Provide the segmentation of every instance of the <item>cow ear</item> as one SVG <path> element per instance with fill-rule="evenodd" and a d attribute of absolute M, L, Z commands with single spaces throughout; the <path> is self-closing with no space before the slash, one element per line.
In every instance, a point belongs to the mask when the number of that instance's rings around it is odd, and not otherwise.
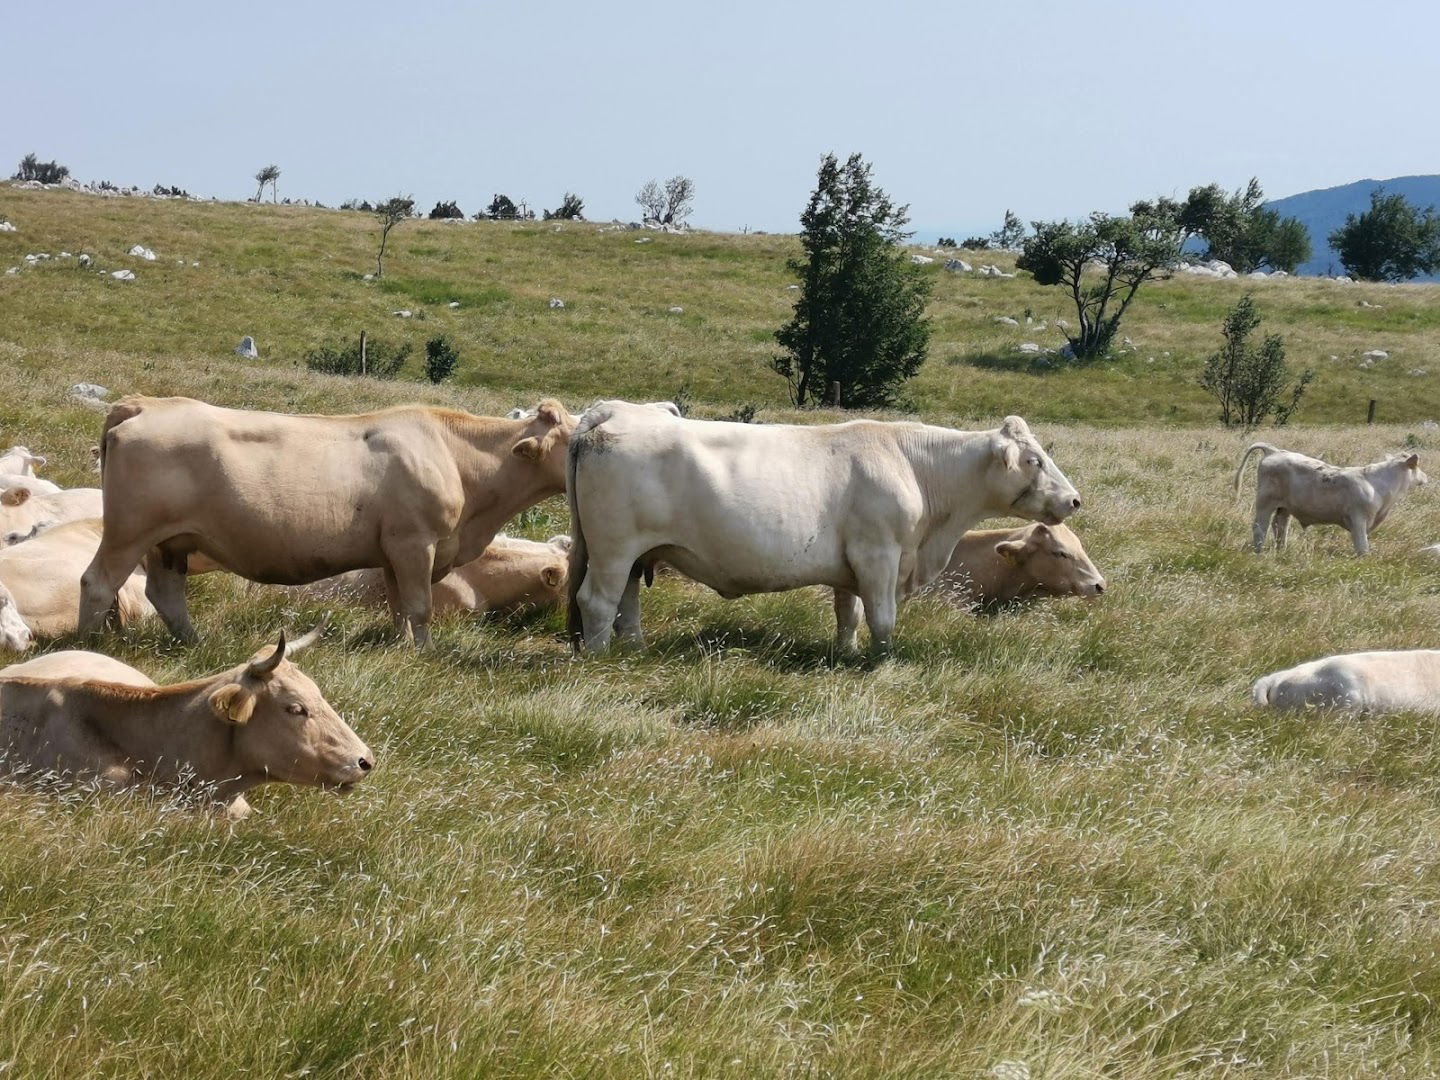
<path fill-rule="evenodd" d="M 546 399 L 540 403 L 537 409 L 537 418 L 551 426 L 560 425 L 565 415 L 565 410 L 562 404 L 552 399 Z"/>
<path fill-rule="evenodd" d="M 541 454 L 540 441 L 534 437 L 527 437 L 516 444 L 512 449 L 512 453 L 517 456 L 532 460 L 538 459 Z"/>
<path fill-rule="evenodd" d="M 1417 454 L 1412 454 L 1407 459 L 1405 463 L 1408 468 L 1412 470 L 1417 469 L 1419 463 Z"/>
<path fill-rule="evenodd" d="M 1012 438 L 1002 435 L 1000 441 L 995 448 L 996 459 L 1005 466 L 1007 470 L 1018 471 L 1020 466 L 1021 448 L 1019 443 Z"/>
<path fill-rule="evenodd" d="M 0 496 L 0 505 L 12 507 L 22 505 L 30 498 L 31 492 L 28 487 L 16 486 L 5 490 Z"/>
<path fill-rule="evenodd" d="M 541 576 L 542 580 L 547 587 L 554 588 L 559 586 L 563 578 L 563 569 L 558 566 L 547 566 L 541 572 Z"/>
<path fill-rule="evenodd" d="M 1025 547 L 1023 541 L 1006 540 L 996 544 L 995 550 L 1007 563 L 1016 564 L 1019 558 Z"/>
<path fill-rule="evenodd" d="M 1031 537 L 1039 539 L 1048 538 L 1051 534 L 1051 530 L 1047 525 L 1042 522 L 1037 522 L 1032 526 L 1031 533 Z"/>
<path fill-rule="evenodd" d="M 246 724 L 252 715 L 255 704 L 255 697 L 241 686 L 233 683 L 221 687 L 212 694 L 209 700 L 213 711 L 220 720 L 237 726 Z"/>

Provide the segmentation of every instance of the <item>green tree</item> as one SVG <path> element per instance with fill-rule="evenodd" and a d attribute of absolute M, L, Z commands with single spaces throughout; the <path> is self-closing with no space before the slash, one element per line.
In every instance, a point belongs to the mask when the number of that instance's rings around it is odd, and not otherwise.
<path fill-rule="evenodd" d="M 452 375 L 458 364 L 458 352 L 444 335 L 437 335 L 426 342 L 425 372 L 427 379 L 433 383 L 438 384 Z"/>
<path fill-rule="evenodd" d="M 430 212 L 428 217 L 433 220 L 441 220 L 452 219 L 463 220 L 465 216 L 455 200 L 447 202 L 437 201 L 436 205 Z"/>
<path fill-rule="evenodd" d="M 1290 389 L 1286 402 L 1286 386 L 1292 375 L 1286 362 L 1283 340 L 1277 335 L 1268 335 L 1257 349 L 1250 344 L 1250 337 L 1262 322 L 1251 295 L 1247 293 L 1226 316 L 1222 330 L 1224 341 L 1222 349 L 1207 360 L 1201 379 L 1202 386 L 1216 398 L 1220 405 L 1220 420 L 1227 426 L 1256 427 L 1272 415 L 1277 425 L 1284 425 L 1296 409 L 1315 373 L 1308 368 Z"/>
<path fill-rule="evenodd" d="M 400 223 L 410 217 L 414 209 L 414 201 L 412 197 L 397 196 L 377 204 L 373 211 L 380 223 L 382 229 L 380 246 L 377 255 L 377 266 L 375 277 L 383 277 L 383 260 L 389 232 Z"/>
<path fill-rule="evenodd" d="M 563 196 L 561 205 L 554 210 L 543 210 L 543 216 L 544 220 L 584 220 L 583 214 L 584 204 L 582 199 L 577 195 L 567 192 Z"/>
<path fill-rule="evenodd" d="M 1371 209 L 1358 215 L 1348 214 L 1344 225 L 1329 235 L 1329 244 L 1339 253 L 1342 263 L 1352 276 L 1366 280 L 1397 282 L 1440 269 L 1440 223 L 1433 206 L 1420 210 L 1399 193 L 1388 195 L 1379 189 L 1371 193 Z"/>
<path fill-rule="evenodd" d="M 823 401 L 833 383 L 839 386 L 839 404 L 856 409 L 893 405 L 900 385 L 918 371 L 926 354 L 931 327 L 923 315 L 931 283 L 900 249 L 909 207 L 897 206 L 871 180 L 871 168 L 858 153 L 851 155 L 842 167 L 831 153 L 822 160 L 815 189 L 801 218 L 802 255 L 786 263 L 802 282 L 792 319 L 774 335 L 784 351 L 772 361 L 773 369 L 787 379 L 796 406 Z"/>
<path fill-rule="evenodd" d="M 989 236 L 989 248 L 1009 251 L 1018 251 L 1022 246 L 1025 234 L 1025 227 L 1023 221 L 1017 215 L 1007 208 L 1004 215 L 1002 226 Z"/>
<path fill-rule="evenodd" d="M 1113 216 L 1097 212 L 1084 222 L 1033 222 L 1035 234 L 1025 239 L 1017 267 L 1030 271 L 1040 285 L 1059 285 L 1068 291 L 1077 309 L 1078 332 L 1067 337 L 1076 360 L 1092 360 L 1106 354 L 1119 328 L 1120 322 L 1143 282 L 1164 274 L 1176 261 L 1183 233 L 1174 201 L 1158 200 L 1156 204 L 1135 203 L 1130 216 Z"/>
<path fill-rule="evenodd" d="M 1217 183 L 1193 188 L 1182 204 L 1161 198 L 1156 204 L 1174 208 L 1186 241 L 1197 236 L 1206 241 L 1205 258 L 1223 260 L 1239 273 L 1248 273 L 1263 267 L 1290 272 L 1311 256 L 1309 233 L 1297 218 L 1282 218 L 1278 212 L 1264 207 L 1264 192 L 1257 178 L 1252 178 L 1245 188 L 1227 194 Z"/>
<path fill-rule="evenodd" d="M 35 181 L 48 184 L 58 183 L 68 177 L 70 170 L 65 166 L 59 165 L 56 161 L 40 162 L 33 151 L 22 158 L 17 171 L 11 179 L 21 181 Z"/>
<path fill-rule="evenodd" d="M 262 199 L 264 187 L 269 184 L 272 190 L 272 202 L 278 201 L 277 185 L 281 170 L 274 163 L 265 166 L 255 174 L 254 179 L 258 182 L 257 193 L 254 201 L 258 202 Z"/>

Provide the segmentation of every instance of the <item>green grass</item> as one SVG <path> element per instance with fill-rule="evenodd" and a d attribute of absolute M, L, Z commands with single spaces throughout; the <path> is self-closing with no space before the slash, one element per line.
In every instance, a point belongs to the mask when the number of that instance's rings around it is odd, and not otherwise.
<path fill-rule="evenodd" d="M 147 798 L 0 787 L 0 1061 L 19 1076 L 978 1076 L 1008 1059 L 1043 1077 L 1433 1076 L 1440 1068 L 1440 744 L 1432 717 L 1277 717 L 1251 708 L 1247 688 L 1260 673 L 1336 650 L 1435 645 L 1440 565 L 1418 548 L 1440 537 L 1440 509 L 1430 488 L 1410 497 L 1358 561 L 1336 529 L 1301 533 L 1283 557 L 1250 555 L 1248 509 L 1228 488 L 1243 437 L 1211 427 L 1193 376 L 1238 285 L 1172 282 L 1144 291 L 1128 333 L 1142 348 L 1096 370 L 1039 375 L 981 364 L 1024 338 L 991 322 L 996 313 L 1060 313 L 1033 283 L 937 277 L 935 350 L 914 391 L 925 418 L 958 425 L 1025 413 L 1087 501 L 1076 527 L 1111 586 L 1100 603 L 1057 602 L 978 619 L 926 598 L 903 610 L 893 657 L 879 664 L 830 656 L 830 606 L 812 590 L 728 602 L 667 577 L 642 596 L 650 651 L 571 661 L 558 614 L 495 622 L 443 618 L 427 654 L 395 646 L 380 612 L 345 607 L 302 665 L 377 752 L 376 774 L 348 799 L 274 786 L 253 794 L 258 815 L 235 828 Z M 0 439 L 49 453 L 57 481 L 84 483 L 99 416 L 66 400 L 72 381 L 283 410 L 341 411 L 423 399 L 492 412 L 544 396 L 658 398 L 688 383 L 702 413 L 756 400 L 767 418 L 787 416 L 764 334 L 786 316 L 785 237 L 656 236 L 652 244 L 585 226 L 406 223 L 394 236 L 385 284 L 364 283 L 374 232 L 367 217 L 290 208 L 111 201 L 0 189 L 0 210 L 23 230 L 0 236 L 0 265 L 31 251 L 90 250 L 112 269 L 136 241 L 162 256 L 126 285 L 57 265 L 0 278 Z M 1405 369 L 1434 362 L 1434 306 L 1429 291 L 1275 282 L 1256 289 L 1296 360 L 1322 367 L 1313 403 L 1277 442 L 1342 462 L 1369 461 L 1408 441 L 1433 463 L 1440 396 Z M 284 593 L 211 574 L 190 585 L 201 645 L 181 648 L 152 623 L 104 638 L 103 649 L 168 682 L 233 664 L 283 627 L 309 626 L 323 609 Z M 453 386 L 327 378 L 302 369 L 303 350 L 365 329 L 386 340 L 444 332 L 461 345 L 465 377 Z M 516 530 L 540 538 L 566 528 L 556 499 L 525 515 Z M 257 335 L 264 359 L 248 364 L 229 352 L 244 332 Z M 1391 426 L 1347 427 L 1373 395 Z M 1358 370 L 1353 352 L 1389 348 L 1381 368 Z M 390 309 L 419 304 L 425 321 L 390 319 Z"/>

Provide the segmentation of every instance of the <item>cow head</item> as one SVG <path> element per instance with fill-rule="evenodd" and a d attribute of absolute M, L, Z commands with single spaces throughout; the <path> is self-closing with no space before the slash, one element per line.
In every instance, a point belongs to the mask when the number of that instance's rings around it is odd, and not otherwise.
<path fill-rule="evenodd" d="M 1074 533 L 1064 525 L 1048 526 L 1042 523 L 1031 525 L 1018 539 L 1000 541 L 995 547 L 996 553 L 1019 572 L 1028 586 L 1041 593 L 1056 596 L 1073 595 L 1092 597 L 1104 592 L 1105 582 Z"/>
<path fill-rule="evenodd" d="M 1428 481 L 1428 477 L 1419 467 L 1418 455 L 1413 453 L 1408 455 L 1396 455 L 1391 460 L 1391 464 L 1397 467 L 1402 479 L 1403 490 L 1425 485 Z"/>
<path fill-rule="evenodd" d="M 32 632 L 21 616 L 11 593 L 4 586 L 0 584 L 0 648 L 19 653 L 27 652 L 33 644 Z"/>
<path fill-rule="evenodd" d="M 1081 502 L 1077 491 L 1040 446 L 1021 416 L 1008 416 L 999 430 L 991 434 L 993 455 L 991 492 L 994 498 L 991 508 L 996 514 L 1010 514 L 1055 525 L 1080 508 Z"/>
<path fill-rule="evenodd" d="M 513 455 L 536 462 L 554 471 L 559 482 L 563 485 L 566 451 L 577 421 L 560 402 L 549 398 L 539 403 L 533 413 L 527 412 L 519 419 L 522 423 L 519 439 L 512 448 Z"/>
<path fill-rule="evenodd" d="M 42 455 L 33 454 L 27 447 L 16 445 L 0 455 L 0 472 L 23 476 L 35 476 L 35 467 L 47 464 L 47 459 Z"/>
<path fill-rule="evenodd" d="M 262 773 L 270 780 L 348 790 L 372 770 L 374 759 L 372 751 L 331 707 L 314 683 L 287 658 L 319 638 L 323 624 L 290 644 L 282 631 L 277 647 L 262 650 L 246 665 L 237 669 L 209 694 L 209 704 L 218 720 L 234 728 L 232 743 L 242 775 Z"/>

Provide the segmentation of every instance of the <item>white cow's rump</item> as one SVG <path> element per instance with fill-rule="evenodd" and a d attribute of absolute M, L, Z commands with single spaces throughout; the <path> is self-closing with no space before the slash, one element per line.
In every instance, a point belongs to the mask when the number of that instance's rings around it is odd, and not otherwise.
<path fill-rule="evenodd" d="M 1421 711 L 1440 711 L 1440 650 L 1366 651 L 1327 657 L 1264 676 L 1255 683 L 1252 692 L 1257 705 L 1287 710 L 1321 707 L 1370 712 Z"/>
<path fill-rule="evenodd" d="M 862 605 L 875 648 L 887 647 L 900 601 L 944 571 L 960 535 L 984 517 L 1017 516 L 1055 524 L 1079 508 L 1079 496 L 1017 416 L 992 431 L 964 432 L 917 423 L 861 421 L 821 426 L 755 425 L 685 420 L 622 401 L 594 405 L 578 425 L 568 458 L 572 532 L 570 580 L 572 638 L 593 650 L 606 647 L 615 628 L 624 640 L 641 641 L 637 587 L 644 568 L 663 561 L 727 598 L 824 584 L 834 589 L 839 646 L 853 647 Z"/>
<path fill-rule="evenodd" d="M 1244 467 L 1250 455 L 1258 450 L 1256 502 L 1252 527 L 1252 544 L 1257 553 L 1261 551 L 1272 520 L 1277 551 L 1285 547 L 1291 517 L 1303 527 L 1318 524 L 1341 525 L 1350 532 L 1356 554 L 1368 553 L 1368 534 L 1380 526 L 1403 495 L 1429 481 L 1418 465 L 1418 455 L 1397 454 L 1381 462 L 1355 467 L 1337 467 L 1308 456 L 1276 448 L 1264 442 L 1255 442 L 1244 450 L 1235 474 L 1234 489 L 1238 493 Z"/>

